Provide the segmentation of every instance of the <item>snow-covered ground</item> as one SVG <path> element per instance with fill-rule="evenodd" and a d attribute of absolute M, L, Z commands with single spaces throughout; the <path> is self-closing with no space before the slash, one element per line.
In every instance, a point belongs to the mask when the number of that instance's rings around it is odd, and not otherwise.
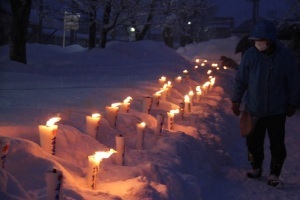
<path fill-rule="evenodd" d="M 15 199 L 47 199 L 47 188 L 46 177 L 53 168 L 62 172 L 63 176 L 60 193 L 62 199 L 90 200 L 95 199 L 124 199 L 133 200 L 150 199 L 203 200 L 283 199 L 288 200 L 300 198 L 300 140 L 299 110 L 293 118 L 288 118 L 287 123 L 286 143 L 288 154 L 281 178 L 285 184 L 285 188 L 281 190 L 272 188 L 266 184 L 270 159 L 267 139 L 265 147 L 266 151 L 263 176 L 261 180 L 248 180 L 244 174 L 249 167 L 244 138 L 239 136 L 239 119 L 231 113 L 230 95 L 236 70 L 210 67 L 212 63 L 218 63 L 222 54 L 239 62 L 240 56 L 233 53 L 239 38 L 231 37 L 224 39 L 218 39 L 190 45 L 176 50 L 166 47 L 163 43 L 147 41 L 129 43 L 117 42 L 110 42 L 106 49 L 94 49 L 90 51 L 77 45 L 62 47 L 50 45 L 27 44 L 28 66 L 8 60 L 8 46 L 0 46 L 0 139 L 3 143 L 10 142 L 7 154 L 1 149 L 5 167 L 0 169 L 0 199 L 6 200 Z M 177 109 L 190 90 L 195 91 L 196 86 L 201 86 L 210 79 L 207 70 L 212 70 L 212 75 L 216 80 L 211 90 L 206 94 L 202 94 L 199 102 L 194 101 L 191 112 L 183 115 L 176 114 L 174 120 L 174 130 L 169 130 L 165 119 L 161 135 L 156 137 L 157 115 L 161 114 L 165 116 L 171 109 Z M 111 148 L 116 149 L 116 135 L 125 136 L 125 148 L 124 165 L 120 165 L 117 160 L 119 154 L 112 154 L 109 158 L 101 160 L 100 169 L 95 180 L 95 189 L 91 188 L 88 181 L 90 170 L 88 156 L 93 155 L 95 151 L 107 151 Z M 56 136 L 55 155 L 48 154 L 40 145 L 38 125 L 45 125 L 46 121 L 55 116 L 61 117 Z M 150 114 L 143 112 L 143 103 L 146 96 L 151 96 L 160 90 L 161 86 L 158 79 L 164 75 L 173 85 L 171 93 L 166 100 L 161 100 L 159 106 L 153 105 Z M 111 127 L 108 122 L 105 107 L 117 102 L 122 102 L 128 95 L 133 98 L 128 113 L 118 112 L 116 127 Z M 87 134 L 85 117 L 97 112 L 101 114 L 99 126 L 96 139 Z M 146 123 L 143 149 L 136 149 L 137 136 L 136 125 L 142 122 Z M 177 83 L 174 78 L 183 75 L 183 70 L 189 70 L 190 79 Z M 195 70 L 196 59 L 200 59 L 199 68 Z M 200 66 L 204 59 L 208 60 L 205 67 Z"/>

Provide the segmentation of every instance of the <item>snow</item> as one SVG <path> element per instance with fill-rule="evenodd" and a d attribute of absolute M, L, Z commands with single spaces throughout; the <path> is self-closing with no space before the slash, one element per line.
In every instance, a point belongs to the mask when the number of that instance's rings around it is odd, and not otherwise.
<path fill-rule="evenodd" d="M 191 44 L 176 50 L 166 47 L 163 43 L 151 41 L 129 42 L 110 42 L 106 49 L 94 49 L 90 51 L 78 45 L 68 46 L 64 48 L 52 45 L 28 44 L 27 49 L 28 66 L 8 60 L 8 46 L 0 46 L 0 68 L 1 72 L 0 97 L 0 140 L 9 139 L 10 143 L 4 167 L 0 169 L 0 199 L 47 199 L 46 172 L 55 168 L 63 173 L 63 181 L 61 189 L 61 199 L 105 199 L 109 200 L 126 199 L 134 200 L 147 199 L 208 199 L 212 200 L 216 199 L 300 199 L 300 182 L 299 111 L 291 118 L 287 118 L 286 141 L 288 154 L 281 178 L 285 184 L 285 188 L 281 190 L 272 188 L 266 184 L 270 159 L 267 139 L 265 149 L 264 173 L 261 180 L 250 180 L 245 177 L 245 172 L 249 167 L 244 139 L 239 134 L 239 118 L 233 115 L 230 108 L 230 98 L 235 70 L 230 68 L 217 70 L 210 67 L 211 62 L 219 63 L 220 56 L 224 55 L 239 62 L 240 54 L 235 55 L 234 50 L 239 38 L 238 37 L 212 40 L 196 44 Z M 213 70 L 212 74 L 216 79 L 216 83 L 208 93 L 202 95 L 199 103 L 194 102 L 191 113 L 183 116 L 179 114 L 175 115 L 174 130 L 167 130 L 166 120 L 160 137 L 155 136 L 157 114 L 165 115 L 172 109 L 177 109 L 187 93 L 198 85 L 202 85 L 208 80 L 207 69 Z M 96 179 L 96 189 L 92 190 L 87 184 L 88 166 L 88 156 L 97 151 L 107 151 L 111 148 L 116 149 L 115 136 L 122 134 L 125 138 L 125 165 L 119 165 L 116 161 L 117 153 L 101 161 L 100 170 Z M 43 150 L 40 145 L 38 126 L 45 124 L 49 118 L 60 115 L 61 119 L 57 124 L 56 155 L 51 155 Z M 143 98 L 161 90 L 158 80 L 162 75 L 173 82 L 172 94 L 164 101 L 160 101 L 159 107 L 154 106 L 149 114 L 142 112 Z M 105 107 L 117 102 L 121 102 L 128 96 L 132 96 L 129 113 L 118 113 L 117 126 L 112 129 L 105 117 Z M 85 117 L 97 111 L 102 114 L 96 139 L 86 134 Z M 144 145 L 142 150 L 136 149 L 136 123 L 146 122 Z M 177 83 L 173 79 L 181 74 L 186 68 L 190 73 L 190 80 Z M 209 65 L 195 69 L 195 58 L 208 60 Z"/>

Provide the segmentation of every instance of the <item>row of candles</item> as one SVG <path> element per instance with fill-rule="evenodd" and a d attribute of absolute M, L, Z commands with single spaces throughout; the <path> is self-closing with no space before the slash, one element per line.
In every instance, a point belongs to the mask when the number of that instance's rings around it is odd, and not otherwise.
<path fill-rule="evenodd" d="M 116 150 L 112 149 L 108 151 L 98 151 L 88 157 L 88 165 L 89 169 L 88 174 L 88 184 L 91 189 L 96 189 L 96 179 L 102 159 L 109 158 L 112 154 L 116 154 L 116 163 L 120 165 L 124 165 L 125 145 L 125 137 L 122 135 L 115 136 Z M 195 87 L 196 99 L 194 99 L 194 91 L 190 90 L 184 97 L 183 102 L 179 104 L 179 109 L 170 110 L 167 114 L 166 118 L 168 130 L 174 130 L 174 120 L 175 114 L 181 113 L 182 116 L 191 112 L 194 101 L 199 103 L 201 95 L 206 93 L 211 89 L 215 82 L 215 77 L 209 76 L 209 81 L 205 82 L 202 87 L 199 85 Z M 55 156 L 56 137 L 59 125 L 54 124 L 62 119 L 59 117 L 54 117 L 47 121 L 46 125 L 38 125 L 39 130 L 40 144 L 44 151 Z M 151 110 L 154 106 L 159 107 L 159 100 L 166 100 L 171 94 L 171 90 L 173 86 L 171 81 L 167 81 L 167 77 L 163 76 L 158 80 L 161 86 L 160 90 L 151 96 L 147 96 L 143 98 L 142 111 L 149 114 Z M 115 103 L 105 107 L 105 117 L 112 128 L 116 128 L 117 116 L 118 112 L 124 113 L 128 113 L 130 108 L 130 104 L 133 99 L 129 95 L 123 102 Z M 52 196 L 55 200 L 59 195 L 59 189 L 62 183 L 62 174 L 58 169 L 54 169 L 47 172 L 46 177 L 47 184 L 50 187 L 48 196 Z M 90 116 L 86 116 L 86 131 L 89 136 L 96 139 L 96 137 L 101 117 L 100 113 L 95 113 Z M 136 149 L 143 150 L 144 134 L 146 126 L 146 122 L 142 122 L 136 125 L 137 138 L 136 143 Z M 9 145 L 9 139 L 1 138 L 0 142 L 1 156 L 1 166 L 3 169 L 6 158 Z M 165 117 L 162 113 L 156 116 L 157 120 L 157 124 L 155 132 L 156 137 L 160 136 L 163 126 Z M 183 75 L 175 78 L 175 83 L 181 83 L 182 81 L 189 80 L 189 74 L 188 70 L 184 70 Z M 218 64 L 212 64 L 212 67 L 218 68 Z M 208 69 L 207 74 L 209 75 L 213 72 Z M 205 66 L 205 61 L 201 65 L 201 66 Z M 195 69 L 199 68 L 195 65 Z"/>

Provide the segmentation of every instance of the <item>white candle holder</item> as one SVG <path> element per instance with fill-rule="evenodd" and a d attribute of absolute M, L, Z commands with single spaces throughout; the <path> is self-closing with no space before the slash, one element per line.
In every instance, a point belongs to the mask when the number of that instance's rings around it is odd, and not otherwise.
<path fill-rule="evenodd" d="M 7 157 L 8 152 L 10 144 L 10 139 L 2 137 L 0 139 L 0 167 L 4 169 L 5 168 L 5 164 Z"/>
<path fill-rule="evenodd" d="M 157 115 L 157 123 L 155 135 L 158 136 L 160 136 L 162 131 L 164 120 L 164 116 L 162 114 L 158 114 L 160 115 Z"/>
<path fill-rule="evenodd" d="M 148 96 L 143 98 L 142 109 L 143 112 L 149 114 L 151 110 L 152 104 L 153 99 L 150 97 Z"/>
<path fill-rule="evenodd" d="M 111 127 L 115 128 L 116 126 L 117 120 L 117 116 L 119 108 L 120 107 L 115 106 L 114 107 L 112 103 L 112 106 L 106 106 L 105 109 L 105 116 Z"/>
<path fill-rule="evenodd" d="M 94 114 L 91 116 L 86 116 L 86 128 L 87 134 L 93 138 L 96 138 L 97 132 L 99 127 L 99 123 L 101 118 L 100 114 Z"/>
<path fill-rule="evenodd" d="M 62 172 L 55 169 L 52 170 L 47 172 L 45 177 L 47 185 L 47 199 L 52 200 L 58 200 L 62 199 L 61 190 L 62 186 L 63 176 Z"/>
<path fill-rule="evenodd" d="M 144 137 L 145 128 L 146 124 L 143 122 L 141 123 L 136 125 L 137 136 L 137 140 L 136 145 L 137 149 L 141 150 L 143 149 Z"/>
<path fill-rule="evenodd" d="M 116 156 L 116 160 L 117 164 L 122 165 L 124 165 L 125 161 L 124 163 L 125 153 L 125 137 L 121 135 L 117 135 L 115 138 L 116 142 L 116 149 L 117 153 Z"/>
<path fill-rule="evenodd" d="M 46 126 L 42 125 L 40 125 L 38 126 L 40 139 L 40 145 L 44 151 L 45 151 L 50 154 L 55 155 L 56 151 L 56 136 L 58 128 L 58 126 L 53 124 L 61 119 L 58 117 L 54 117 L 47 121 L 47 122 Z"/>
<path fill-rule="evenodd" d="M 152 104 L 156 106 L 157 107 L 159 107 L 159 103 L 161 95 L 161 93 L 157 92 L 152 95 L 153 100 Z"/>

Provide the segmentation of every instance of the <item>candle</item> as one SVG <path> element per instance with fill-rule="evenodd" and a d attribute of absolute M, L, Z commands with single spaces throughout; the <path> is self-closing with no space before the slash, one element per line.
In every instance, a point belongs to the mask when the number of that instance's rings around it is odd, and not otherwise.
<path fill-rule="evenodd" d="M 183 73 L 183 78 L 184 80 L 188 80 L 189 78 L 189 74 L 188 70 L 184 70 Z"/>
<path fill-rule="evenodd" d="M 159 104 L 159 100 L 160 102 L 161 93 L 164 91 L 158 91 L 160 92 L 156 92 L 156 93 L 152 95 L 153 99 L 153 104 L 157 106 L 158 108 Z"/>
<path fill-rule="evenodd" d="M 191 91 L 189 91 L 188 95 L 190 99 L 190 103 L 192 107 L 193 105 L 193 103 L 194 93 L 191 89 Z"/>
<path fill-rule="evenodd" d="M 110 151 L 98 151 L 96 152 L 92 155 L 88 156 L 88 165 L 89 169 L 88 174 L 88 184 L 91 189 L 96 189 L 96 182 L 97 176 L 100 170 L 100 164 L 103 158 L 109 158 L 113 153 L 117 153 L 118 152 L 113 149 L 108 150 Z"/>
<path fill-rule="evenodd" d="M 170 110 L 170 112 L 167 112 L 167 121 L 168 129 L 170 130 L 174 130 L 174 115 L 180 112 L 179 111 L 178 109 L 175 110 Z"/>
<path fill-rule="evenodd" d="M 105 116 L 111 127 L 115 128 L 116 126 L 117 120 L 117 116 L 119 108 L 118 106 L 122 105 L 120 104 L 122 103 L 115 103 L 111 104 L 111 106 L 106 106 L 105 109 Z"/>
<path fill-rule="evenodd" d="M 124 165 L 125 151 L 125 137 L 124 137 L 121 135 L 117 135 L 115 138 L 116 143 L 116 147 L 117 153 L 116 160 L 117 164 L 122 165 Z"/>
<path fill-rule="evenodd" d="M 8 151 L 10 144 L 10 139 L 3 137 L 1 137 L 0 140 L 0 167 L 4 169 L 5 167 L 5 162 L 7 157 Z"/>
<path fill-rule="evenodd" d="M 167 90 L 166 88 L 167 96 L 170 96 L 171 94 L 172 89 L 173 85 L 172 87 L 172 82 L 170 81 L 168 81 L 166 86 Z"/>
<path fill-rule="evenodd" d="M 202 91 L 200 86 L 196 86 L 196 94 L 197 98 L 196 96 L 197 100 L 196 98 L 197 103 L 200 103 L 200 98 L 202 94 Z"/>
<path fill-rule="evenodd" d="M 87 134 L 93 138 L 96 138 L 97 133 L 98 129 L 101 116 L 100 114 L 96 113 L 95 113 L 90 116 L 86 116 L 86 128 Z"/>
<path fill-rule="evenodd" d="M 188 95 L 185 95 L 184 100 L 184 113 L 190 113 L 191 111 L 191 106 L 190 99 Z"/>
<path fill-rule="evenodd" d="M 137 149 L 141 150 L 143 149 L 144 137 L 144 133 L 146 125 L 146 123 L 145 122 L 141 122 L 141 123 L 136 125 L 137 136 L 137 140 L 136 145 Z"/>
<path fill-rule="evenodd" d="M 119 108 L 119 111 L 122 113 L 128 113 L 130 108 L 130 103 L 133 99 L 129 96 L 124 100 L 123 99 L 123 104 L 122 102 Z"/>
<path fill-rule="evenodd" d="M 142 108 L 142 112 L 149 114 L 150 114 L 152 104 L 153 98 L 152 98 L 148 96 L 147 96 L 143 98 Z"/>
<path fill-rule="evenodd" d="M 215 77 L 213 77 L 210 79 L 210 83 L 209 88 L 211 90 L 215 82 Z"/>
<path fill-rule="evenodd" d="M 175 78 L 175 82 L 177 83 L 181 83 L 182 78 L 183 77 L 179 76 Z"/>
<path fill-rule="evenodd" d="M 42 125 L 40 125 L 38 126 L 39 130 L 40 141 L 40 145 L 43 149 L 45 151 L 50 154 L 55 155 L 55 151 L 56 137 L 58 126 L 54 124 L 59 121 L 60 121 L 61 118 L 57 117 L 54 117 L 47 121 L 46 126 Z"/>
<path fill-rule="evenodd" d="M 160 92 L 161 96 L 160 95 L 160 100 L 162 100 L 166 101 L 168 91 L 168 87 L 166 83 L 163 87 L 164 88 L 160 88 Z"/>
<path fill-rule="evenodd" d="M 179 107 L 181 115 L 182 120 L 184 116 L 184 102 L 180 102 L 182 103 L 179 103 Z"/>
<path fill-rule="evenodd" d="M 157 117 L 157 123 L 156 130 L 155 134 L 157 137 L 161 135 L 162 127 L 163 127 L 164 117 L 162 114 L 158 114 Z"/>
<path fill-rule="evenodd" d="M 210 85 L 210 82 L 205 82 L 207 83 L 204 83 L 202 87 L 204 95 L 205 94 L 207 94 L 209 85 Z"/>
<path fill-rule="evenodd" d="M 161 76 L 160 80 L 159 78 L 159 83 L 162 85 L 164 85 L 166 81 L 167 80 L 165 76 Z"/>
<path fill-rule="evenodd" d="M 52 169 L 54 170 L 47 171 L 45 176 L 47 187 L 47 199 L 51 199 L 56 200 L 62 199 L 61 188 L 63 179 L 63 175 L 62 172 L 56 169 Z"/>

